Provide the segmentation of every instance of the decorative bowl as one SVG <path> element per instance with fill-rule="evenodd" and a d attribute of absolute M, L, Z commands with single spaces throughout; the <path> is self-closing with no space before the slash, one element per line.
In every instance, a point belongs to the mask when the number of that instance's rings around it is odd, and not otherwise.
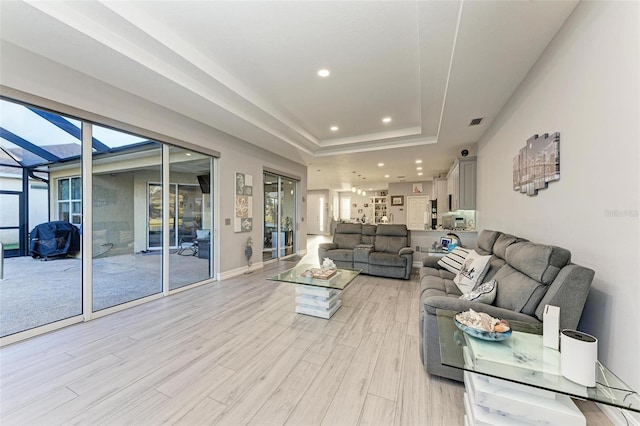
<path fill-rule="evenodd" d="M 464 332 L 473 337 L 489 341 L 501 341 L 505 340 L 511 336 L 512 332 L 511 328 L 505 332 L 491 332 L 478 329 L 467 326 L 461 323 L 456 319 L 454 317 L 454 322 L 457 327 Z"/>

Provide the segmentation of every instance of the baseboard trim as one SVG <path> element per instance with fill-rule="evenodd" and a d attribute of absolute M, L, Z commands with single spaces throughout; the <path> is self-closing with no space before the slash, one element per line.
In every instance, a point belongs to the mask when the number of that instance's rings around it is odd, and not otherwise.
<path fill-rule="evenodd" d="M 605 415 L 614 425 L 625 426 L 640 426 L 640 414 L 626 410 L 619 409 L 605 404 L 595 403 Z"/>
<path fill-rule="evenodd" d="M 0 347 L 2 347 L 24 340 L 34 337 L 56 330 L 78 323 L 84 322 L 84 318 L 82 314 L 76 316 L 61 320 L 34 328 L 13 334 L 0 338 Z"/>
<path fill-rule="evenodd" d="M 263 268 L 263 262 L 258 262 L 253 264 L 249 268 L 245 267 L 236 268 L 228 271 L 221 272 L 217 274 L 217 280 L 222 281 L 228 279 L 245 274 L 248 271 L 254 271 Z"/>

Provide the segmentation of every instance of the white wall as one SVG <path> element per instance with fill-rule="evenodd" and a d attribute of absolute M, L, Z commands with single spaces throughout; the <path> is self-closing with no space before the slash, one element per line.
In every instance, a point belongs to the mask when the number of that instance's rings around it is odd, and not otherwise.
<path fill-rule="evenodd" d="M 248 233 L 235 233 L 233 229 L 235 180 L 234 173 L 239 172 L 253 175 L 255 188 L 262 188 L 262 175 L 265 167 L 289 175 L 293 175 L 301 178 L 298 194 L 299 214 L 295 221 L 298 248 L 306 249 L 306 204 L 301 201 L 301 197 L 306 194 L 306 166 L 293 162 L 172 111 L 169 107 L 155 104 L 46 58 L 36 55 L 10 43 L 2 42 L 2 59 L 0 63 L 1 85 L 107 117 L 220 152 L 219 171 L 219 223 L 218 236 L 224 251 L 220 258 L 219 272 L 231 271 L 247 266 L 243 252 L 247 238 L 251 236 L 256 243 L 262 241 L 263 194 L 261 190 L 254 192 L 253 207 L 254 229 Z M 227 218 L 231 219 L 231 225 L 224 225 Z M 254 254 L 254 263 L 260 257 Z"/>
<path fill-rule="evenodd" d="M 637 315 L 640 304 L 639 157 L 640 77 L 639 54 L 639 4 L 635 2 L 582 2 L 577 7 L 478 145 L 478 229 L 495 229 L 521 236 L 536 242 L 559 245 L 571 250 L 573 262 L 596 270 L 594 282 L 579 328 L 599 338 L 599 359 L 633 388 L 640 389 L 640 328 Z M 512 159 L 531 135 L 558 131 L 561 135 L 561 179 L 532 197 L 512 191 Z"/>
<path fill-rule="evenodd" d="M 412 192 L 413 184 L 414 182 L 392 183 L 389 184 L 389 191 L 388 212 L 393 215 L 393 224 L 407 224 L 407 196 L 414 196 L 418 195 L 427 196 L 431 199 L 432 193 L 432 181 L 422 181 L 414 183 L 423 183 L 423 192 L 420 194 Z M 404 196 L 404 206 L 391 206 L 390 200 L 391 196 L 400 196 L 400 195 Z"/>

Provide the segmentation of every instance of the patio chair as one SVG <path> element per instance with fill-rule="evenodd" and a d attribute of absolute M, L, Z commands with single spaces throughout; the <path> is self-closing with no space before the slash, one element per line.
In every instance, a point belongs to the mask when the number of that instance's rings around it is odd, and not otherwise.
<path fill-rule="evenodd" d="M 198 254 L 199 244 L 198 240 L 209 240 L 210 231 L 207 229 L 197 229 L 195 235 L 184 235 L 180 240 L 178 247 L 177 254 L 182 255 L 189 255 L 194 256 Z"/>

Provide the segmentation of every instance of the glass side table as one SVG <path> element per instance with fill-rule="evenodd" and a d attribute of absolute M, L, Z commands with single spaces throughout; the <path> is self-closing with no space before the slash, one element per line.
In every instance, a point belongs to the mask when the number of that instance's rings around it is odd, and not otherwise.
<path fill-rule="evenodd" d="M 497 421 L 526 422 L 550 422 L 556 424 L 585 424 L 585 418 L 569 397 L 588 400 L 626 410 L 625 416 L 640 419 L 640 396 L 633 390 L 604 366 L 598 362 L 596 387 L 582 386 L 563 377 L 560 372 L 560 352 L 542 346 L 542 324 L 509 321 L 513 332 L 510 338 L 501 342 L 490 342 L 477 339 L 459 330 L 454 323 L 453 318 L 457 311 L 437 310 L 437 316 L 442 364 L 465 370 L 465 404 L 466 420 L 472 424 L 479 422 L 493 423 Z"/>

